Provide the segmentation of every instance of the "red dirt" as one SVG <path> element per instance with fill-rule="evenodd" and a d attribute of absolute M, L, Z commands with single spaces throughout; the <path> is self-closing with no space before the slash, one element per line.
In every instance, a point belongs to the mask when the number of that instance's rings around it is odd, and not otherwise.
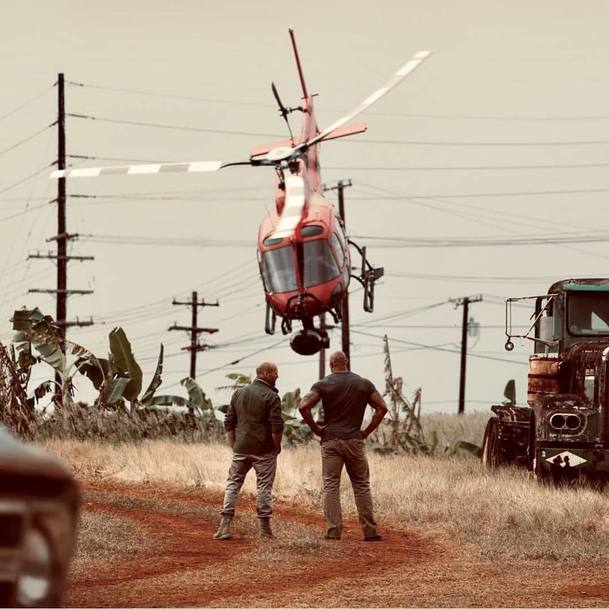
<path fill-rule="evenodd" d="M 265 543 L 241 532 L 232 541 L 212 541 L 221 497 L 204 490 L 183 490 L 106 482 L 86 483 L 83 510 L 126 519 L 146 533 L 155 550 L 97 560 L 88 556 L 87 569 L 75 569 L 69 581 L 65 601 L 68 606 L 404 606 L 607 606 L 609 587 L 604 581 L 604 568 L 599 565 L 558 564 L 552 561 L 502 562 L 480 558 L 473 547 L 461 546 L 430 532 L 383 527 L 383 543 L 362 543 L 357 523 L 348 521 L 342 542 L 317 541 L 324 529 L 321 515 L 292 504 L 276 502 L 274 508 L 275 524 L 283 523 L 277 540 Z M 240 502 L 240 514 L 255 513 L 252 499 L 244 496 Z"/>

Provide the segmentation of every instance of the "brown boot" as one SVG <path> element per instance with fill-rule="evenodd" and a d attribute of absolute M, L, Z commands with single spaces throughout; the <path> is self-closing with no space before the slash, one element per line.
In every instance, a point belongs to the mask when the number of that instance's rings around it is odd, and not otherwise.
<path fill-rule="evenodd" d="M 228 540 L 232 538 L 232 535 L 230 531 L 230 526 L 233 519 L 227 516 L 222 516 L 219 527 L 213 537 L 214 540 Z"/>
<path fill-rule="evenodd" d="M 259 524 L 259 529 L 260 537 L 266 539 L 272 539 L 273 537 L 270 521 L 271 521 L 270 517 L 258 518 Z"/>

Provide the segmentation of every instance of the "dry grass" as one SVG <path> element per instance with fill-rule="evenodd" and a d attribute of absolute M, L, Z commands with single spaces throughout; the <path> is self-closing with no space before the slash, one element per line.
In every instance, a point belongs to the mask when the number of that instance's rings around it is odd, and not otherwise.
<path fill-rule="evenodd" d="M 446 448 L 453 445 L 459 441 L 467 441 L 481 447 L 485 428 L 487 422 L 491 414 L 490 405 L 488 411 L 481 411 L 469 413 L 460 416 L 453 414 L 442 413 L 424 414 L 421 417 L 421 424 L 427 435 L 434 430 L 438 436 L 438 453 L 442 453 Z"/>
<path fill-rule="evenodd" d="M 100 559 L 112 559 L 118 555 L 131 555 L 152 550 L 153 546 L 141 529 L 126 519 L 105 514 L 101 514 L 84 511 L 80 517 L 78 542 L 74 559 L 71 570 L 84 570 Z"/>
<path fill-rule="evenodd" d="M 418 526 L 442 531 L 464 542 L 474 542 L 484 555 L 500 554 L 517 558 L 556 558 L 609 557 L 609 495 L 585 488 L 552 488 L 539 485 L 525 471 L 506 469 L 496 472 L 483 471 L 478 460 L 471 457 L 444 459 L 401 455 L 389 456 L 370 454 L 373 492 L 379 521 L 407 527 Z M 54 440 L 47 443 L 47 447 L 70 463 L 78 475 L 87 478 L 111 477 L 121 480 L 205 487 L 214 490 L 223 490 L 231 453 L 227 446 L 215 444 L 182 444 L 165 441 L 152 441 L 134 445 L 113 445 Z M 294 502 L 300 502 L 319 508 L 321 498 L 319 449 L 315 445 L 286 450 L 280 456 L 275 495 Z M 354 513 L 352 495 L 345 475 L 343 482 L 343 498 L 346 511 Z M 246 480 L 245 492 L 254 492 L 254 475 Z"/>

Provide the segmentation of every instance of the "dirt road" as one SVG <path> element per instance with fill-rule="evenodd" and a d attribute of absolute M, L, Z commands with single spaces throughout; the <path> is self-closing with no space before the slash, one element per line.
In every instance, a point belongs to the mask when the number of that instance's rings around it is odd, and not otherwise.
<path fill-rule="evenodd" d="M 81 551 L 74 563 L 64 603 L 68 606 L 343 606 L 608 606 L 609 598 L 605 564 L 545 561 L 509 562 L 481 558 L 475 548 L 443 538 L 439 532 L 383 526 L 383 543 L 363 543 L 356 522 L 348 522 L 342 542 L 321 540 L 322 522 L 320 514 L 292 504 L 276 503 L 274 525 L 277 539 L 268 543 L 257 539 L 251 497 L 241 500 L 233 540 L 219 543 L 211 538 L 217 524 L 220 495 L 201 489 L 184 490 L 146 485 L 125 485 L 113 482 L 94 482 L 84 485 L 83 519 L 90 524 L 82 529 Z M 117 532 L 117 523 L 128 527 Z"/>

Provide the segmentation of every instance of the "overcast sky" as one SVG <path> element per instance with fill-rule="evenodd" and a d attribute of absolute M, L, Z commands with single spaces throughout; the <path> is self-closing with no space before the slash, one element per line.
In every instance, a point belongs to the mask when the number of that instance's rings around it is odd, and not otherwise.
<path fill-rule="evenodd" d="M 481 334 L 471 339 L 466 410 L 481 409 L 501 398 L 506 380 L 516 378 L 518 398 L 525 398 L 528 343 L 518 344 L 511 354 L 503 350 L 504 297 L 542 294 L 561 277 L 608 276 L 608 243 L 473 246 L 471 240 L 605 238 L 609 184 L 609 46 L 606 2 L 464 0 L 460 1 L 310 2 L 298 5 L 283 2 L 127 1 L 4 2 L 1 24 L 0 170 L 0 339 L 9 339 L 11 311 L 25 305 L 55 315 L 54 297 L 27 294 L 28 288 L 55 288 L 55 267 L 47 260 L 25 261 L 29 252 L 50 249 L 45 239 L 56 233 L 55 188 L 45 168 L 56 159 L 56 128 L 44 129 L 56 119 L 56 73 L 66 73 L 66 112 L 94 118 L 67 118 L 67 153 L 95 159 L 70 158 L 75 167 L 122 164 L 109 159 L 181 161 L 246 159 L 252 147 L 287 135 L 270 91 L 274 80 L 286 105 L 298 105 L 300 91 L 287 29 L 294 26 L 309 90 L 314 91 L 321 129 L 363 100 L 418 50 L 434 51 L 424 65 L 361 118 L 368 123 L 368 133 L 321 147 L 322 177 L 327 184 L 350 177 L 354 186 L 346 191 L 348 233 L 363 236 L 373 262 L 386 268 L 373 315 L 361 311 L 361 292 L 352 295 L 352 368 L 383 388 L 382 335 L 389 334 L 395 374 L 403 376 L 409 396 L 421 385 L 425 410 L 457 411 L 461 309 L 446 303 L 451 298 L 483 293 L 483 301 L 470 307 Z M 188 299 L 192 290 L 221 307 L 199 310 L 199 324 L 221 329 L 208 341 L 217 348 L 198 355 L 198 381 L 220 404 L 229 397 L 214 391 L 228 371 L 250 372 L 262 358 L 279 362 L 279 390 L 307 389 L 318 375 L 317 357 L 304 358 L 293 353 L 281 335 L 265 336 L 263 292 L 257 273 L 255 243 L 258 223 L 274 203 L 273 169 L 245 167 L 198 175 L 124 176 L 69 181 L 68 230 L 83 236 L 71 246 L 72 255 L 95 255 L 95 261 L 69 263 L 69 288 L 94 290 L 94 295 L 69 298 L 69 318 L 95 319 L 95 327 L 70 330 L 69 337 L 104 356 L 110 329 L 123 326 L 149 381 L 161 340 L 166 346 L 164 389 L 184 393 L 177 383 L 189 371 L 188 335 L 166 330 L 171 324 L 190 325 L 190 310 L 170 303 Z M 448 238 L 465 240 L 466 246 L 439 246 Z M 332 335 L 332 348 L 340 348 L 340 333 Z M 400 237 L 398 244 L 378 238 Z"/>

